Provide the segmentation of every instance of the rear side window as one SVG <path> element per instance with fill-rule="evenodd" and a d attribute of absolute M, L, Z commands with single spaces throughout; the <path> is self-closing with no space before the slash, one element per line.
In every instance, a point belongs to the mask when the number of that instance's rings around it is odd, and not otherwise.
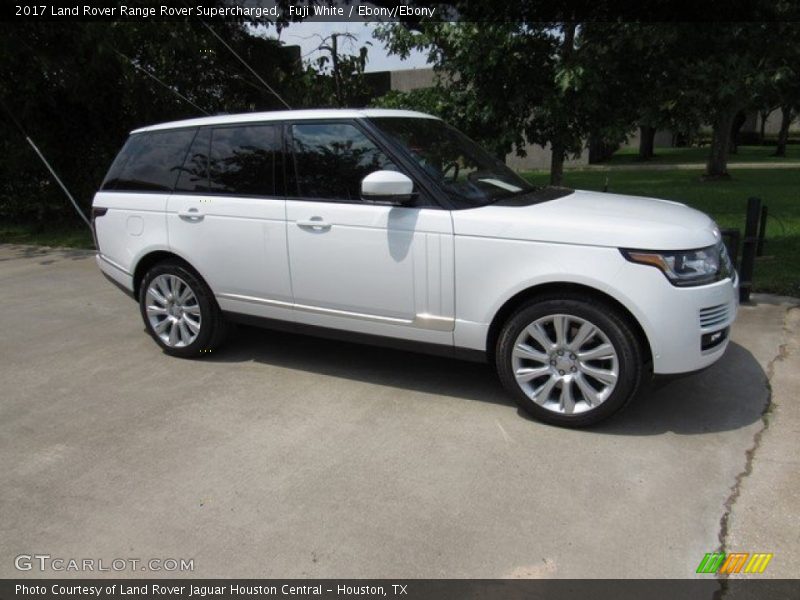
<path fill-rule="evenodd" d="M 274 124 L 257 124 L 203 129 L 197 135 L 188 154 L 176 187 L 176 191 L 249 196 L 274 196 L 277 192 L 279 171 L 281 167 L 281 150 L 280 128 Z"/>
<path fill-rule="evenodd" d="M 202 128 L 197 134 L 190 148 L 175 187 L 175 192 L 208 192 L 209 188 L 208 179 L 208 161 L 210 150 L 211 128 Z"/>
<path fill-rule="evenodd" d="M 300 123 L 292 126 L 292 144 L 295 162 L 296 191 L 292 191 L 301 197 L 327 199 L 355 202 L 361 202 L 360 187 L 361 181 L 366 175 L 382 169 L 399 170 L 383 152 L 356 126 L 346 123 Z"/>
<path fill-rule="evenodd" d="M 161 131 L 136 134 L 130 137 L 115 160 L 101 189 L 120 191 L 172 191 L 190 144 L 196 133 L 196 129 L 179 129 L 181 130 Z"/>

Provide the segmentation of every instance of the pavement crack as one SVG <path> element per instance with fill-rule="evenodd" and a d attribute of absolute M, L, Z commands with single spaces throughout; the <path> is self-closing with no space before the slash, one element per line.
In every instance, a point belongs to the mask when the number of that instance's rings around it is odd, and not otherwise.
<path fill-rule="evenodd" d="M 746 451 L 744 469 L 738 473 L 723 505 L 724 511 L 720 519 L 720 526 L 718 535 L 719 545 L 716 552 L 726 553 L 730 522 L 734 506 L 740 495 L 743 482 L 752 473 L 755 457 L 766 432 L 769 428 L 774 406 L 772 399 L 772 387 L 771 383 L 774 373 L 776 363 L 786 360 L 790 353 L 789 343 L 783 343 L 778 346 L 777 354 L 767 363 L 765 384 L 767 391 L 767 399 L 761 415 L 761 427 L 754 435 L 752 445 Z M 717 575 L 720 587 L 713 596 L 713 600 L 722 600 L 728 591 L 728 573 L 718 573 Z M 790 330 L 787 322 L 790 311 L 800 309 L 798 306 L 792 306 L 785 310 L 782 329 L 785 339 Z"/>

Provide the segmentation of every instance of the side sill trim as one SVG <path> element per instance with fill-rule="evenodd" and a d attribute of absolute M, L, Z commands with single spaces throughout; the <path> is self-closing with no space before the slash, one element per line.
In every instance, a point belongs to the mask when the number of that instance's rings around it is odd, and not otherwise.
<path fill-rule="evenodd" d="M 417 314 L 413 320 L 354 312 L 342 310 L 319 307 L 257 297 L 226 293 L 217 294 L 217 298 L 247 302 L 258 304 L 292 309 L 309 313 L 330 315 L 407 326 L 436 331 L 454 331 L 455 318 L 438 316 L 425 313 Z"/>
<path fill-rule="evenodd" d="M 223 311 L 224 316 L 231 321 L 242 324 L 323 338 L 428 354 L 475 362 L 487 362 L 485 352 L 473 349 L 374 335 L 291 322 L 227 311 Z"/>
<path fill-rule="evenodd" d="M 128 276 L 132 276 L 132 274 L 113 261 L 109 259 L 102 254 L 98 252 L 97 256 L 107 264 L 113 267 Z"/>

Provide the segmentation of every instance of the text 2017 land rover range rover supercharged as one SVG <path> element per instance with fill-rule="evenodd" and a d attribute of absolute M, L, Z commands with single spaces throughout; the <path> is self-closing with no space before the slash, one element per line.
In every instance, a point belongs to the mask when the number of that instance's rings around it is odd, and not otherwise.
<path fill-rule="evenodd" d="M 94 199 L 93 215 L 101 270 L 138 300 L 144 323 L 155 341 L 170 355 L 196 358 L 220 343 L 228 321 L 246 321 L 379 343 L 385 342 L 493 362 L 505 387 L 524 408 L 542 420 L 570 427 L 595 423 L 626 405 L 648 375 L 690 372 L 714 363 L 724 353 L 737 307 L 736 279 L 716 225 L 707 215 L 675 202 L 555 188 L 535 188 L 442 120 L 416 112 L 381 110 L 314 110 L 218 116 L 157 125 L 132 132 Z"/>

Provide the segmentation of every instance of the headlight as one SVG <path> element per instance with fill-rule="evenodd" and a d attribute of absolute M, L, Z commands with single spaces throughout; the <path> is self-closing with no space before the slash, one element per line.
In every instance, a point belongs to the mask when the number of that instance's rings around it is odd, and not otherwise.
<path fill-rule="evenodd" d="M 622 254 L 628 261 L 655 267 L 662 271 L 669 281 L 675 286 L 694 286 L 706 284 L 731 276 L 732 267 L 725 245 L 721 242 L 713 246 L 699 249 L 676 251 L 658 251 L 621 249 Z"/>

